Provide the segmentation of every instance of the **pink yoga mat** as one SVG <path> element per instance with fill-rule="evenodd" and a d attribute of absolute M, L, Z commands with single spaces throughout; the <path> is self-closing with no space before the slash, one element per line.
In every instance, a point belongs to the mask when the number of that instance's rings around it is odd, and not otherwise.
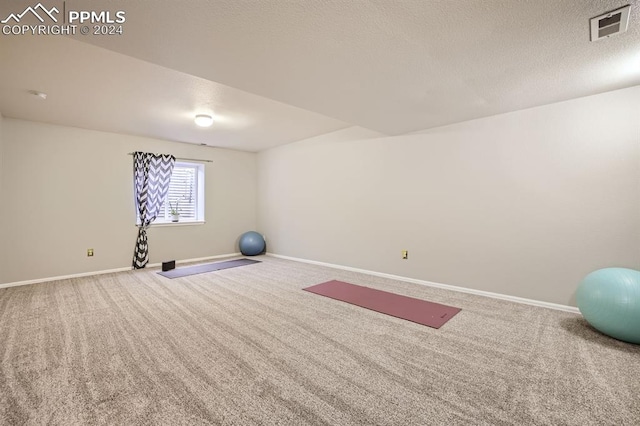
<path fill-rule="evenodd" d="M 334 280 L 305 288 L 303 290 L 362 307 L 385 314 L 438 329 L 462 309 L 405 296 Z"/>

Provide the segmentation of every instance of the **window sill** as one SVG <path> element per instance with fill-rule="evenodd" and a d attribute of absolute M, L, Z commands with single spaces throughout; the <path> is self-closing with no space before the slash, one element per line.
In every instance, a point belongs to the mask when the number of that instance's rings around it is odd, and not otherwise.
<path fill-rule="evenodd" d="M 203 221 L 182 221 L 178 222 L 154 222 L 148 226 L 151 228 L 154 227 L 161 227 L 184 226 L 192 226 L 203 225 L 207 222 Z M 139 227 L 139 223 L 134 226 Z"/>

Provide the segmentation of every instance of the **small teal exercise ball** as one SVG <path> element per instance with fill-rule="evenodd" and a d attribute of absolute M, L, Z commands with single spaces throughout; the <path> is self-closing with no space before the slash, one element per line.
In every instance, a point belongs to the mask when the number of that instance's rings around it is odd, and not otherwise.
<path fill-rule="evenodd" d="M 253 256 L 261 254 L 265 251 L 265 242 L 264 238 L 260 233 L 253 231 L 249 231 L 243 234 L 242 234 L 239 240 L 239 247 L 242 254 L 248 256 Z"/>
<path fill-rule="evenodd" d="M 599 331 L 616 339 L 631 343 L 640 344 L 640 271 L 624 268 L 605 268 L 593 272 L 587 275 L 581 283 L 576 294 L 578 308 L 587 322 Z"/>

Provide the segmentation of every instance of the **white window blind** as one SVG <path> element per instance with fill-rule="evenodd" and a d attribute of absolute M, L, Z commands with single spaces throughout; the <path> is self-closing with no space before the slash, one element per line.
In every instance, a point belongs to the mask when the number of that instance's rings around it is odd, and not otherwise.
<path fill-rule="evenodd" d="M 166 218 L 170 219 L 172 213 L 171 209 L 177 209 L 181 220 L 193 220 L 197 219 L 198 205 L 198 191 L 197 166 L 189 166 L 182 163 L 176 163 L 173 170 L 167 197 L 164 204 L 163 209 Z"/>
<path fill-rule="evenodd" d="M 204 165 L 199 163 L 181 162 L 177 161 L 174 165 L 167 196 L 154 223 L 155 224 L 172 223 L 172 209 L 177 209 L 179 216 L 179 222 L 204 222 L 204 209 L 205 205 L 204 194 Z"/>

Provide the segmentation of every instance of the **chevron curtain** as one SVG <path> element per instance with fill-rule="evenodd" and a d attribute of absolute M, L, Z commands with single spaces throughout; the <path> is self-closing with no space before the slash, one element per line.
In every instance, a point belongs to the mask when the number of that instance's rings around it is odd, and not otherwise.
<path fill-rule="evenodd" d="M 136 206 L 140 221 L 132 265 L 134 269 L 140 269 L 145 267 L 149 259 L 146 229 L 156 219 L 168 192 L 172 172 L 175 162 L 175 156 L 140 152 L 134 152 L 133 156 L 134 162 L 134 187 Z"/>

